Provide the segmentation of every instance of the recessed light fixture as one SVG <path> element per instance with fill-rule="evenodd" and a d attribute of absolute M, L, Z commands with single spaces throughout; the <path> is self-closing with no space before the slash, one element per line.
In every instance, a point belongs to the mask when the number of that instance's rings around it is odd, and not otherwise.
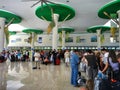
<path fill-rule="evenodd" d="M 69 2 L 69 0 L 66 0 L 66 2 Z"/>
<path fill-rule="evenodd" d="M 5 8 L 4 4 L 2 7 L 3 8 Z"/>

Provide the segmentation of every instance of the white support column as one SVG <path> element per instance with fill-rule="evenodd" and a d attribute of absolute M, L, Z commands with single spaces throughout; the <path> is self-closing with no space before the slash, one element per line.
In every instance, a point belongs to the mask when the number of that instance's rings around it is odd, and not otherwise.
<path fill-rule="evenodd" d="M 34 32 L 32 32 L 32 38 L 31 45 L 31 49 L 34 49 Z"/>
<path fill-rule="evenodd" d="M 62 49 L 65 49 L 65 31 L 63 29 L 62 34 Z"/>
<path fill-rule="evenodd" d="M 54 14 L 54 19 L 53 17 L 55 24 L 55 26 L 52 31 L 53 31 L 52 38 L 52 49 L 56 49 L 57 51 L 58 38 L 58 23 L 59 15 L 58 14 Z"/>
<path fill-rule="evenodd" d="M 118 12 L 117 10 L 119 21 L 119 39 L 118 37 L 119 43 L 119 50 L 120 48 L 120 9 Z"/>
<path fill-rule="evenodd" d="M 97 48 L 99 50 L 101 50 L 101 44 L 100 40 L 101 30 L 99 28 L 97 31 L 97 43 L 98 41 Z"/>
<path fill-rule="evenodd" d="M 4 30 L 5 22 L 5 18 L 0 17 L 0 53 L 4 48 Z"/>
<path fill-rule="evenodd" d="M 7 49 L 7 45 L 6 36 L 4 34 L 4 49 Z"/>
<path fill-rule="evenodd" d="M 30 61 L 32 61 L 33 57 L 32 59 L 33 55 L 34 49 L 34 32 L 32 32 L 32 36 L 31 47 L 31 55 L 30 53 L 31 57 L 30 55 Z"/>

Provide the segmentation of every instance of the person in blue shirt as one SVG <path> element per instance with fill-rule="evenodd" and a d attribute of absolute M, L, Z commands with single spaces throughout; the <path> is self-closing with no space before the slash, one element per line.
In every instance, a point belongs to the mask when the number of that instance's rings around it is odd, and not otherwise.
<path fill-rule="evenodd" d="M 78 53 L 77 49 L 76 51 L 75 49 L 71 55 L 70 60 L 71 58 L 70 62 L 71 66 L 71 84 L 75 86 L 76 88 L 78 86 L 77 82 L 78 70 L 78 66 L 80 62 Z"/>

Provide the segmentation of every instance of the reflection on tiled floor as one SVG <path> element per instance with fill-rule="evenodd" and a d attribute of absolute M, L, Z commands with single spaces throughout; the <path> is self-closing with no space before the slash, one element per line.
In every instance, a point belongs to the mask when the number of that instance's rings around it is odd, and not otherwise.
<path fill-rule="evenodd" d="M 32 62 L 8 62 L 4 63 L 0 63 L 0 90 L 79 90 L 79 88 L 75 87 L 73 87 L 70 83 L 70 67 L 66 67 L 63 63 L 61 65 L 55 66 L 51 64 L 52 65 L 41 65 L 41 69 L 37 69 L 33 70 L 32 68 L 34 63 Z"/>

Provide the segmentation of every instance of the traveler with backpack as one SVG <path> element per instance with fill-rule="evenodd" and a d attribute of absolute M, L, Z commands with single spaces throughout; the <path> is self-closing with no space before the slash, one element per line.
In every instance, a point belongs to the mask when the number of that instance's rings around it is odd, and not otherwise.
<path fill-rule="evenodd" d="M 112 50 L 110 51 L 109 51 L 109 55 L 108 55 L 108 63 L 109 63 L 109 68 L 108 69 L 109 71 L 108 71 L 108 76 L 109 78 L 108 79 L 110 79 L 110 82 L 111 82 L 111 88 L 112 90 L 120 90 L 120 66 L 119 66 L 119 59 L 120 59 L 120 55 L 119 54 L 117 56 L 116 55 L 115 51 Z M 110 69 L 110 70 L 109 69 Z"/>

